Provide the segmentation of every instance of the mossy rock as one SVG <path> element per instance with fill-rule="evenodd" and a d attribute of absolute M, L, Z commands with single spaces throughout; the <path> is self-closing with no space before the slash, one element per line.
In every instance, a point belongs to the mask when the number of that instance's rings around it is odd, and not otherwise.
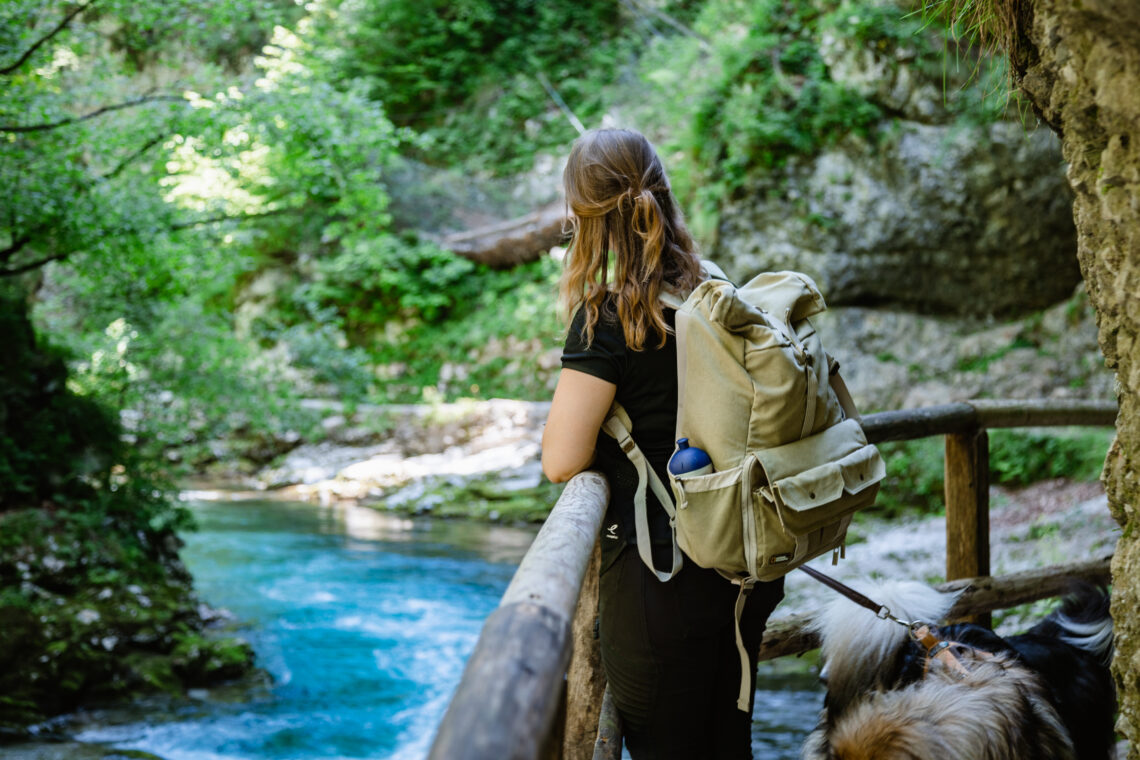
<path fill-rule="evenodd" d="M 182 693 L 182 682 L 176 674 L 172 658 L 156 654 L 136 652 L 126 656 L 123 661 L 123 665 L 130 675 L 129 680 L 123 685 L 133 691 L 158 691 L 176 695 Z"/>
<path fill-rule="evenodd" d="M 431 514 L 438 517 L 476 520 L 505 523 L 541 523 L 546 519 L 562 490 L 562 485 L 545 482 L 534 487 L 503 489 L 500 477 L 492 476 L 464 482 L 441 480 L 428 486 L 420 497 L 414 500 L 397 500 L 379 505 L 400 513 L 411 515 Z"/>
<path fill-rule="evenodd" d="M 214 639 L 193 633 L 181 636 L 170 657 L 174 671 L 187 687 L 203 686 L 237 678 L 247 673 L 253 667 L 254 653 L 248 642 L 236 637 Z"/>
<path fill-rule="evenodd" d="M 166 584 L 129 584 L 92 592 L 88 590 L 73 597 L 55 595 L 22 597 L 9 594 L 0 601 L 0 699 L 8 699 L 8 709 L 0 703 L 1 734 L 19 737 L 24 726 L 73 709 L 87 702 L 129 701 L 151 693 L 180 694 L 188 688 L 211 685 L 239 677 L 252 669 L 253 651 L 246 642 L 234 638 L 216 639 L 202 634 L 203 623 L 191 604 L 190 587 Z"/>

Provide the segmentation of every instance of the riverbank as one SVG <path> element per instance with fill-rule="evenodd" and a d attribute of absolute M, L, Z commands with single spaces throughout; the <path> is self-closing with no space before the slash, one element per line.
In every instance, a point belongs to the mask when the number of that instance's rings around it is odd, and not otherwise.
<path fill-rule="evenodd" d="M 198 580 L 202 597 L 214 603 L 217 588 L 244 588 L 248 585 L 229 577 L 212 553 L 229 558 L 240 567 L 259 567 L 257 575 L 271 580 L 284 595 L 269 593 L 270 599 L 289 598 L 301 606 L 260 616 L 263 620 L 298 621 L 311 619 L 309 610 L 324 606 L 340 593 L 326 584 L 302 593 L 272 559 L 234 560 L 245 547 L 270 545 L 261 523 L 268 519 L 293 527 L 310 522 L 321 535 L 343 535 L 358 552 L 378 542 L 411 556 L 423 553 L 407 541 L 413 535 L 429 536 L 428 555 L 434 554 L 439 546 L 465 545 L 455 539 L 477 525 L 479 554 L 498 563 L 516 564 L 534 528 L 496 527 L 485 519 L 442 519 L 428 511 L 410 517 L 376 505 L 363 507 L 342 499 L 305 508 L 284 497 L 284 491 L 201 490 L 184 492 L 184 499 L 213 499 L 230 503 L 210 509 L 233 522 L 224 532 L 192 536 L 187 561 L 215 569 Z M 1017 489 L 993 488 L 992 535 L 994 573 L 1003 573 L 1110 552 L 1119 532 L 1107 511 L 1100 484 L 1052 480 Z M 905 578 L 934 582 L 940 580 L 945 553 L 945 538 L 941 519 L 936 516 L 886 520 L 862 513 L 853 524 L 846 560 L 832 568 L 825 557 L 816 562 L 839 579 L 856 583 L 871 578 Z M 111 746 L 89 742 L 109 741 L 120 746 L 137 735 L 138 728 L 106 728 L 146 720 L 145 715 L 181 715 L 205 711 L 209 704 L 246 700 L 259 689 L 245 680 L 221 689 L 192 690 L 189 701 L 151 700 L 116 711 L 94 711 L 55 725 L 62 736 L 85 736 L 85 741 L 19 744 L 4 749 L 4 755 L 23 760 L 103 759 Z M 831 592 L 800 572 L 787 577 L 787 595 L 776 616 L 813 611 L 830 599 Z M 816 660 L 811 656 L 765 663 L 761 672 L 767 687 L 780 692 L 786 678 L 798 683 L 811 682 Z M 1048 601 L 994 616 L 1003 633 L 1022 630 L 1046 612 Z M 330 549 L 323 545 L 308 559 L 293 545 L 274 553 L 297 565 L 308 585 L 321 582 L 309 576 L 312 561 L 323 567 Z M 272 671 L 281 667 L 273 655 L 261 665 Z M 392 635 L 407 633 L 397 619 L 392 621 Z M 133 758 L 161 757 L 133 748 Z M 264 505 L 267 494 L 281 499 L 277 504 Z M 255 509 L 244 509 L 243 500 L 257 505 Z M 225 606 L 238 608 L 230 599 L 222 599 Z M 385 607 L 374 596 L 369 605 Z M 165 737 L 175 726 L 157 732 Z M 290 681 L 281 670 L 277 680 Z M 262 704 L 268 698 L 263 695 L 253 701 Z M 172 743 L 186 740 L 172 736 Z"/>
<path fill-rule="evenodd" d="M 0 579 L 6 581 L 0 589 L 0 744 L 30 737 L 29 727 L 83 705 L 134 701 L 156 693 L 181 695 L 190 690 L 243 676 L 253 668 L 253 651 L 246 641 L 232 634 L 230 616 L 205 604 L 195 593 L 192 578 L 177 554 L 182 543 L 171 533 L 147 536 L 141 530 L 131 535 L 107 519 L 95 524 L 45 507 L 0 513 Z"/>
<path fill-rule="evenodd" d="M 327 505 L 339 503 L 358 504 L 399 515 L 481 519 L 496 522 L 542 522 L 563 488 L 544 479 L 539 461 L 541 434 L 550 403 L 493 399 L 417 405 L 358 406 L 349 413 L 333 402 L 307 401 L 310 406 L 324 405 L 324 440 L 296 446 L 268 466 L 243 472 L 234 468 L 234 460 L 226 461 L 226 468 L 216 467 L 188 485 L 192 492 L 210 491 L 220 483 L 227 492 L 243 490 L 271 498 L 305 500 Z"/>

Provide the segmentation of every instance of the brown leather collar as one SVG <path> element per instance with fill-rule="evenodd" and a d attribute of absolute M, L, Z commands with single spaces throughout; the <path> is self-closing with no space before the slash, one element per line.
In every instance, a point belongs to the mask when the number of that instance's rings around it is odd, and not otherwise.
<path fill-rule="evenodd" d="M 959 677 L 963 677 L 969 673 L 966 667 L 955 653 L 955 648 L 970 648 L 960 643 L 940 638 L 932 627 L 925 624 L 919 624 L 911 628 L 911 635 L 914 640 L 925 648 L 927 654 L 924 666 L 924 678 L 929 671 L 931 660 L 937 660 L 952 673 Z M 993 654 L 979 650 L 973 650 L 978 657 L 989 659 Z"/>

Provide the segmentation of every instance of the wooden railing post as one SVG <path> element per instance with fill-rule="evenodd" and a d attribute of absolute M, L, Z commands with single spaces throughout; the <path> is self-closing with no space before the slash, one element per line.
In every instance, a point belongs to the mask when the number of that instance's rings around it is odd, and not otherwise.
<path fill-rule="evenodd" d="M 562 749 L 562 760 L 591 760 L 598 731 L 599 719 L 606 682 L 601 663 L 600 643 L 596 634 L 601 556 L 600 542 L 596 542 L 583 582 L 573 623 L 573 649 L 567 675 L 566 715 Z"/>
<path fill-rule="evenodd" d="M 946 581 L 990 575 L 989 508 L 989 478 L 988 435 L 985 430 L 976 429 L 970 432 L 946 434 L 945 443 L 946 564 Z M 989 626 L 989 615 L 975 617 L 974 622 Z"/>

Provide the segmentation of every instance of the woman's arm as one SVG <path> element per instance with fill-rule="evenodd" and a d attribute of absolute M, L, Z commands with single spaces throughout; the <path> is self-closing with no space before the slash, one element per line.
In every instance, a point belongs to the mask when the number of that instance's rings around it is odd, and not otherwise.
<path fill-rule="evenodd" d="M 615 397 L 617 385 L 581 371 L 565 368 L 560 373 L 542 440 L 542 467 L 545 474 L 553 483 L 563 482 L 587 468 L 593 462 L 597 436 Z"/>

